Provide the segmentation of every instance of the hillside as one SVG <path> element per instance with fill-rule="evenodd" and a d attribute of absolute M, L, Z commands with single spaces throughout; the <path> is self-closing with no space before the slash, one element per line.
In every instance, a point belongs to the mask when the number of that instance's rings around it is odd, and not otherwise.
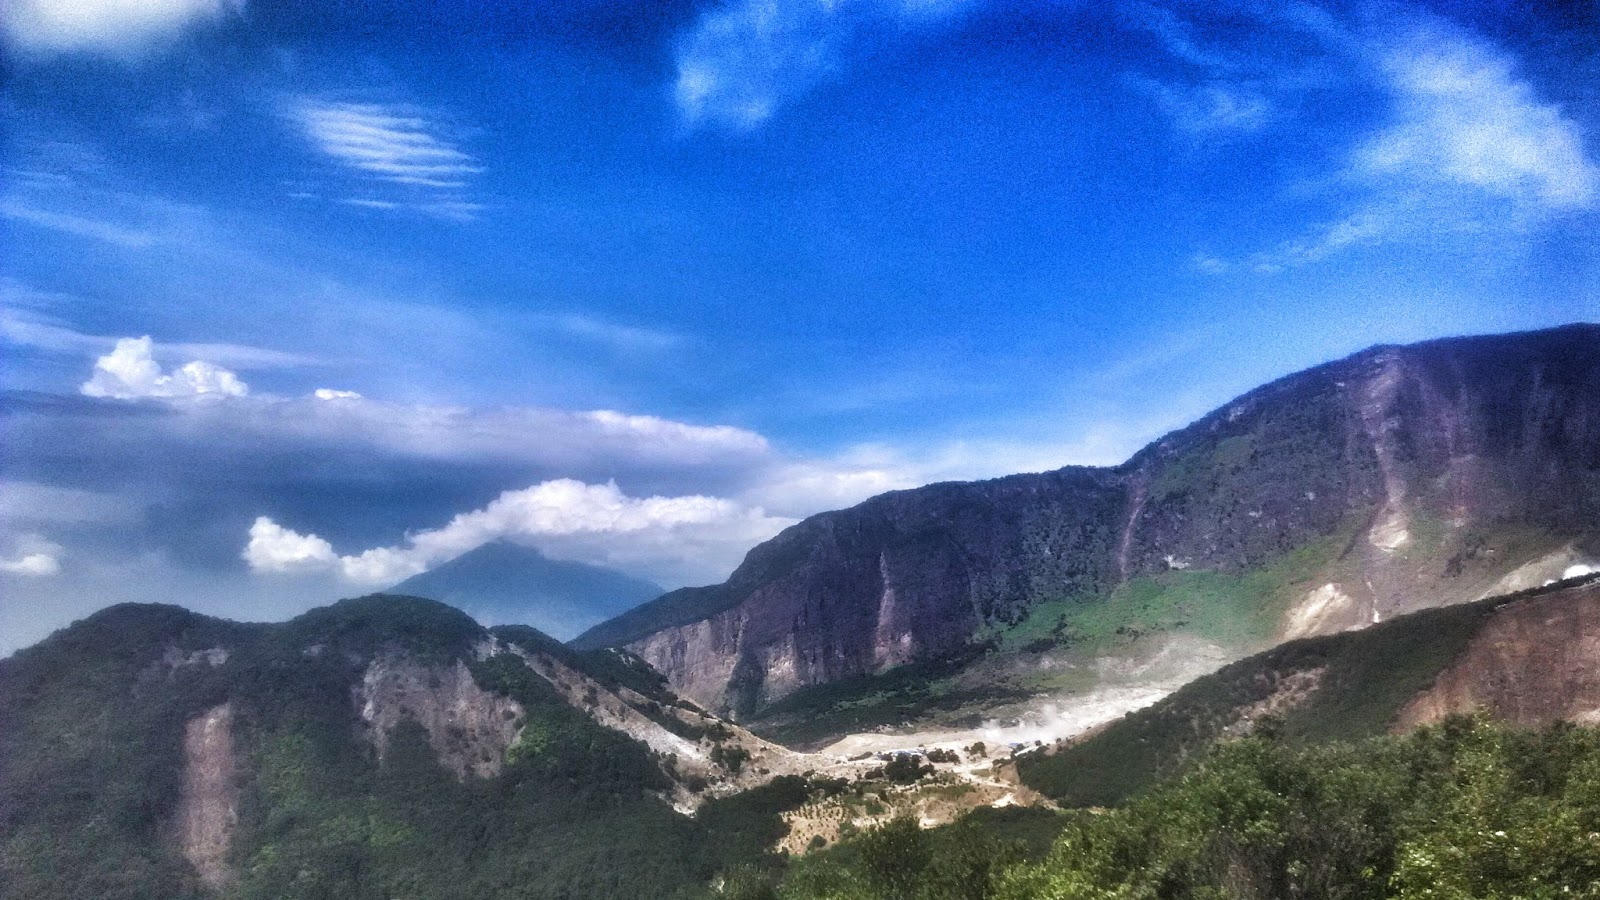
<path fill-rule="evenodd" d="M 1277 738 L 1298 746 L 1357 740 L 1435 723 L 1452 715 L 1479 712 L 1512 725 L 1537 729 L 1560 721 L 1600 725 L 1600 574 L 1592 574 L 1504 597 L 1416 613 L 1360 631 L 1293 641 L 1230 665 L 1190 683 L 1163 700 L 1049 753 L 1029 753 L 1020 760 L 1019 772 L 1026 783 L 1071 807 L 1115 804 L 1163 779 L 1180 773 L 1218 741 L 1266 728 Z"/>
<path fill-rule="evenodd" d="M 416 598 L 377 595 L 338 603 L 273 626 L 219 621 L 169 606 L 113 606 L 0 663 L 0 896 L 37 898 L 227 897 L 232 898 L 667 897 L 702 888 L 721 868 L 759 863 L 781 829 L 777 814 L 807 798 L 806 781 L 793 774 L 776 789 L 762 786 L 806 761 L 679 702 L 647 667 L 614 652 L 578 653 L 526 626 L 484 629 L 458 610 Z"/>
<path fill-rule="evenodd" d="M 431 570 L 409 578 L 391 588 L 390 593 L 431 598 L 462 610 L 484 624 L 525 624 L 562 641 L 664 593 L 656 584 L 605 568 L 577 562 L 549 559 L 536 549 L 502 541 L 489 542 Z"/>
<path fill-rule="evenodd" d="M 1426 607 L 1458 603 L 1537 584 L 1600 555 L 1600 326 L 1576 325 L 1546 331 L 1375 348 L 1268 384 L 1157 441 L 1117 468 L 1072 468 L 983 482 L 942 484 L 882 495 L 852 508 L 811 517 L 753 550 L 725 584 L 672 592 L 580 635 L 575 647 L 625 646 L 664 673 L 677 693 L 776 733 L 807 720 L 814 739 L 945 710 L 958 719 L 1003 697 L 1069 706 L 1086 703 L 1113 716 L 1220 664 L 1285 640 L 1361 627 Z M 935 688 L 897 685 L 885 674 L 911 663 L 933 665 L 940 673 Z M 887 699 L 898 712 L 875 719 L 860 712 Z M 786 721 L 762 722 L 788 709 Z"/>

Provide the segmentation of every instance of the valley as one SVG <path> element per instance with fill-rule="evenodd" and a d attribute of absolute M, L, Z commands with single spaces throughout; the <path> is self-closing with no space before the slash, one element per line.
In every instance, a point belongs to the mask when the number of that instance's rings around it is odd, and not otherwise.
<path fill-rule="evenodd" d="M 1058 878 L 1071 841 L 1219 777 L 1266 778 L 1277 766 L 1309 785 L 1320 753 L 1360 779 L 1401 777 L 1362 768 L 1350 747 L 1409 754 L 1430 740 L 1504 747 L 1600 720 L 1600 329 L 1589 327 L 1374 350 L 1269 385 L 1154 443 L 1118 469 L 1075 469 L 894 493 L 808 519 L 753 549 L 725 585 L 670 591 L 564 642 L 524 623 L 582 603 L 591 613 L 614 573 L 556 563 L 527 548 L 488 546 L 435 576 L 468 611 L 421 597 L 384 593 L 348 599 L 277 624 L 240 624 L 157 604 L 114 605 L 0 662 L 0 880 L 10 896 L 195 898 L 744 896 L 903 896 L 817 886 L 882 878 L 874 854 L 945 847 L 907 871 L 919 879 L 957 878 L 938 859 L 962 860 L 989 898 L 1009 879 Z M 1406 833 L 1387 826 L 1373 863 L 1402 883 Z M 1279 875 L 1251 875 L 1249 896 L 1277 896 Z M 1453 761 L 1432 759 L 1405 777 L 1440 778 Z M 561 592 L 523 591 L 542 574 L 562 583 Z M 1185 843 L 1174 858 L 1213 859 Z M 1515 429 L 1488 415 L 1516 410 Z"/>

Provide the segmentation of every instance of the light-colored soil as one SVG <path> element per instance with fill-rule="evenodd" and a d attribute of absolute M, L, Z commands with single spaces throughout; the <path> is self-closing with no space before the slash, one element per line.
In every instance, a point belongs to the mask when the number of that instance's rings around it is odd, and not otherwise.
<path fill-rule="evenodd" d="M 184 760 L 176 821 L 179 845 L 185 858 L 192 864 L 204 884 L 214 889 L 221 889 L 232 883 L 236 877 L 226 859 L 238 821 L 236 763 L 232 731 L 233 712 L 231 704 L 225 703 L 186 723 L 183 742 Z"/>

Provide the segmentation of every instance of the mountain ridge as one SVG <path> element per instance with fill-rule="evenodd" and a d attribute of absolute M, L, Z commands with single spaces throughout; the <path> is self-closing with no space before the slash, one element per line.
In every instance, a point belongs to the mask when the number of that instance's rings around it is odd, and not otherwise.
<path fill-rule="evenodd" d="M 0 894 L 33 897 L 306 897 L 667 896 L 704 883 L 719 869 L 762 848 L 730 850 L 728 828 L 753 825 L 723 805 L 729 794 L 768 828 L 765 784 L 799 766 L 791 754 L 676 699 L 649 668 L 615 652 L 581 653 L 524 625 L 485 629 L 460 610 L 423 598 L 371 594 L 319 608 L 280 624 L 233 623 L 164 604 L 116 604 L 0 661 Z M 805 795 L 805 781 L 796 776 L 778 791 Z"/>
<path fill-rule="evenodd" d="M 705 706 L 746 718 L 796 690 L 956 652 L 985 635 L 1017 629 L 1044 607 L 1075 620 L 1121 590 L 1154 582 L 1177 604 L 1201 576 L 1235 580 L 1322 543 L 1315 565 L 1300 567 L 1320 584 L 1275 584 L 1247 614 L 1262 619 L 1255 637 L 1224 649 L 1235 657 L 1277 637 L 1343 630 L 1440 602 L 1460 602 L 1491 592 L 1519 566 L 1553 566 L 1557 554 L 1590 555 L 1600 504 L 1600 325 L 1577 324 L 1540 331 L 1378 346 L 1269 382 L 1158 440 L 1114 468 L 1077 467 L 979 482 L 949 482 L 877 496 L 851 508 L 814 515 L 754 549 L 725 584 L 675 591 L 577 637 L 574 646 L 627 646 L 665 673 L 676 689 Z"/>
<path fill-rule="evenodd" d="M 388 589 L 392 593 L 433 598 L 463 610 L 488 625 L 527 624 L 564 641 L 609 616 L 614 616 L 665 593 L 659 585 L 602 566 L 547 557 L 538 549 L 500 540 L 488 542 L 428 571 L 410 577 Z"/>

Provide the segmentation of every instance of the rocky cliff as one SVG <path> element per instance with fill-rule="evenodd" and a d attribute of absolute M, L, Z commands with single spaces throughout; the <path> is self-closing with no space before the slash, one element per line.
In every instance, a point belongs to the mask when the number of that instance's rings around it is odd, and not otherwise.
<path fill-rule="evenodd" d="M 1112 619 L 1119 636 L 1183 632 L 1205 618 L 1206 588 L 1246 604 L 1229 615 L 1259 621 L 1212 640 L 1234 657 L 1285 638 L 1362 627 L 1411 610 L 1473 599 L 1551 577 L 1595 559 L 1600 519 L 1600 326 L 1577 325 L 1540 332 L 1379 347 L 1281 379 L 1237 399 L 1112 468 L 1072 468 L 983 482 L 941 484 L 879 496 L 850 509 L 813 516 L 753 550 L 725 585 L 676 591 L 581 635 L 575 646 L 626 646 L 666 674 L 674 689 L 709 707 L 749 717 L 797 690 L 943 656 L 1020 630 L 1067 644 Z"/>

